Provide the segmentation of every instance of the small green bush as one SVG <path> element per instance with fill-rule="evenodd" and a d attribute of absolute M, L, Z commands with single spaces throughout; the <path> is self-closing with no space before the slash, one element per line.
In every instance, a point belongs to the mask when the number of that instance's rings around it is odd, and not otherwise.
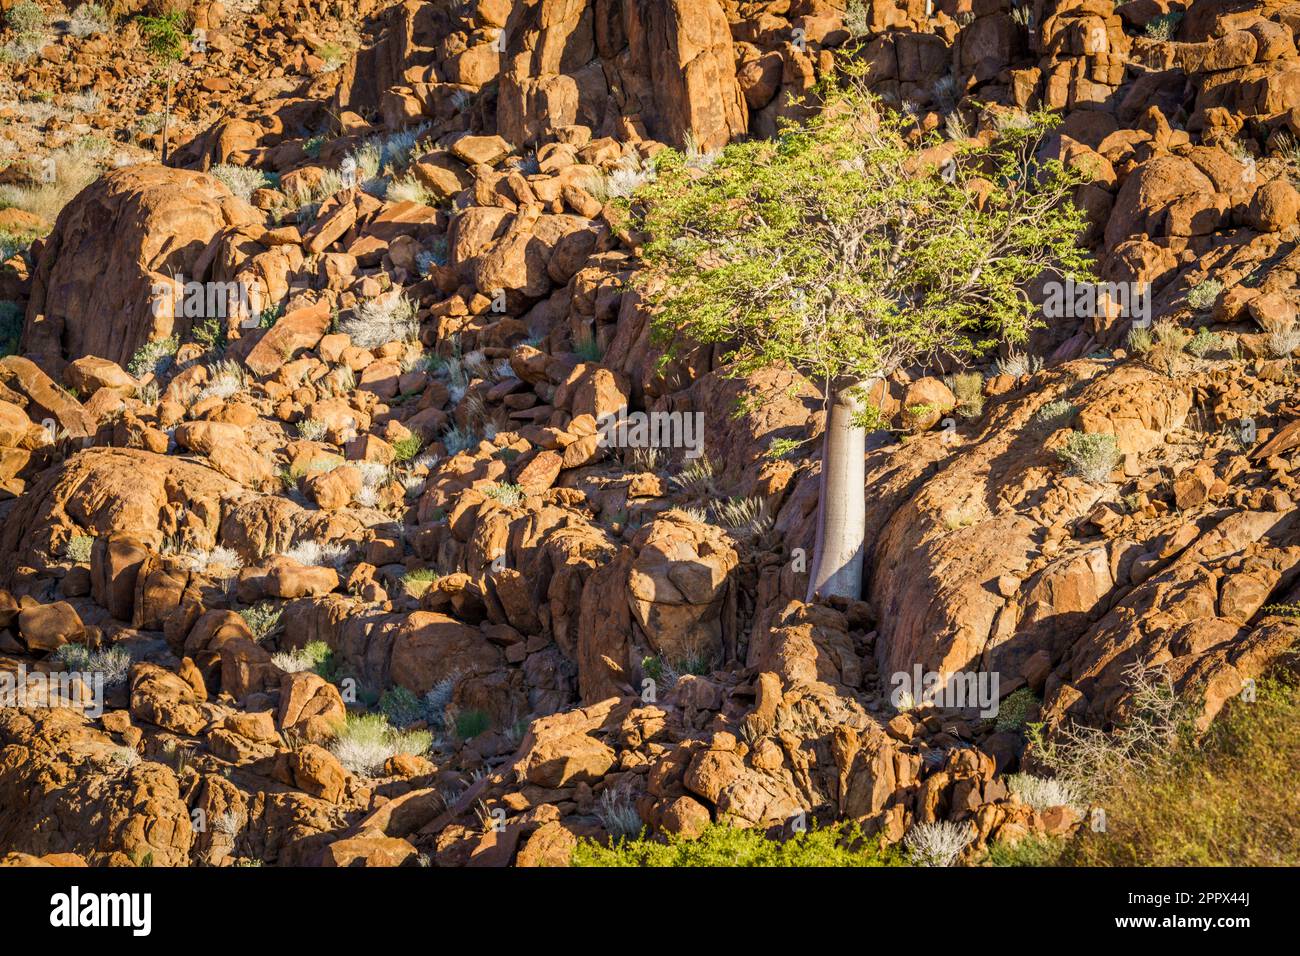
<path fill-rule="evenodd" d="M 472 709 L 457 713 L 455 720 L 455 730 L 457 738 L 463 741 L 471 740 L 490 729 L 492 721 L 486 712 L 479 710 Z"/>
<path fill-rule="evenodd" d="M 41 33 L 46 27 L 46 20 L 45 13 L 39 5 L 31 0 L 21 0 L 9 10 L 5 17 L 5 24 L 21 36 L 29 36 Z"/>
<path fill-rule="evenodd" d="M 428 752 L 433 742 L 432 734 L 426 731 L 401 731 L 391 726 L 383 714 L 350 715 L 329 748 L 347 770 L 362 776 L 373 776 L 381 770 L 388 759 L 399 754 L 421 756 Z"/>
<path fill-rule="evenodd" d="M 712 672 L 716 662 L 709 648 L 702 648 L 673 659 L 665 659 L 659 656 L 642 658 L 642 668 L 645 674 L 657 682 L 661 691 L 670 691 L 680 678 L 687 675 L 704 676 Z"/>
<path fill-rule="evenodd" d="M 132 660 L 126 648 L 114 646 L 98 650 L 91 650 L 83 645 L 74 643 L 60 646 L 55 653 L 53 659 L 63 670 L 87 674 L 103 674 L 105 688 L 111 690 L 126 685 Z"/>
<path fill-rule="evenodd" d="M 139 347 L 128 364 L 127 370 L 133 377 L 140 378 L 148 374 L 161 375 L 170 366 L 179 347 L 179 341 L 174 335 L 166 338 L 147 342 Z"/>
<path fill-rule="evenodd" d="M 1184 17 L 1184 13 L 1180 11 L 1175 11 L 1155 17 L 1147 23 L 1144 32 L 1150 38 L 1162 41 L 1170 41 L 1176 33 L 1179 25 Z"/>
<path fill-rule="evenodd" d="M 323 440 L 327 434 L 329 429 L 326 422 L 316 419 L 307 418 L 300 421 L 297 426 L 299 436 L 306 441 L 318 442 Z"/>
<path fill-rule="evenodd" d="M 95 538 L 89 535 L 74 535 L 69 539 L 64 548 L 64 555 L 75 564 L 84 564 L 89 562 L 94 544 Z"/>
<path fill-rule="evenodd" d="M 1205 328 L 1199 328 L 1187 345 L 1187 351 L 1198 358 L 1204 358 L 1209 351 L 1217 350 L 1223 347 L 1223 340 L 1221 336 L 1211 332 Z"/>
<path fill-rule="evenodd" d="M 987 861 L 988 865 L 998 867 L 1047 867 L 1057 865 L 1064 849 L 1064 841 L 1057 837 L 1027 835 L 1013 842 L 999 841 L 989 845 Z"/>
<path fill-rule="evenodd" d="M 952 390 L 957 400 L 956 410 L 965 418 L 978 418 L 982 413 L 985 401 L 983 392 L 984 380 L 982 375 L 977 372 L 959 373 L 953 377 Z"/>
<path fill-rule="evenodd" d="M 1069 472 L 1093 483 L 1102 483 L 1108 480 L 1111 473 L 1119 463 L 1121 457 L 1115 438 L 1112 434 L 1072 432 L 1064 444 L 1057 452 L 1059 458 L 1066 465 Z"/>
<path fill-rule="evenodd" d="M 114 19 L 101 4 L 91 2 L 79 5 L 69 20 L 68 29 L 72 35 L 81 38 L 107 32 L 113 28 Z"/>
<path fill-rule="evenodd" d="M 864 837 L 856 824 L 843 824 L 814 828 L 785 840 L 770 839 L 761 830 L 734 828 L 722 822 L 709 825 L 696 840 L 673 836 L 662 839 L 644 837 L 617 840 L 607 847 L 591 839 L 582 839 L 573 851 L 571 862 L 574 867 L 864 867 L 905 865 L 902 855 L 896 850 L 881 847 L 878 839 Z"/>
<path fill-rule="evenodd" d="M 1026 687 L 1022 687 L 1009 695 L 1001 701 L 995 721 L 995 729 L 1000 732 L 1012 732 L 1021 730 L 1024 726 L 1028 715 L 1039 703 L 1033 692 Z"/>
<path fill-rule="evenodd" d="M 407 688 L 395 686 L 382 694 L 378 706 L 380 711 L 394 727 L 405 728 L 426 719 L 422 700 Z"/>
<path fill-rule="evenodd" d="M 239 612 L 252 634 L 252 639 L 259 643 L 264 640 L 278 627 L 283 613 L 283 608 L 269 601 L 265 601 Z"/>
<path fill-rule="evenodd" d="M 259 313 L 258 326 L 262 329 L 271 329 L 283 315 L 283 305 L 273 305 L 264 309 Z"/>
<path fill-rule="evenodd" d="M 1261 615 L 1266 616 L 1272 615 L 1293 618 L 1300 618 L 1300 604 L 1293 604 L 1275 604 L 1267 605 L 1261 608 Z"/>
<path fill-rule="evenodd" d="M 25 256 L 31 245 L 33 237 L 26 234 L 18 235 L 0 229 L 0 263 L 6 262 L 13 257 L 21 254 Z M 4 207 L 4 203 L 0 201 L 0 208 Z"/>
<path fill-rule="evenodd" d="M 232 194 L 245 203 L 250 202 L 253 191 L 270 185 L 267 176 L 261 170 L 230 164 L 215 164 L 208 173 L 228 188 Z"/>
<path fill-rule="evenodd" d="M 409 571 L 402 577 L 402 585 L 405 592 L 414 598 L 420 598 L 439 577 L 438 573 L 430 568 L 417 568 Z"/>
<path fill-rule="evenodd" d="M 389 184 L 385 193 L 385 199 L 390 202 L 414 202 L 422 205 L 433 206 L 437 205 L 437 200 L 434 194 L 417 179 L 413 176 L 395 177 Z"/>
<path fill-rule="evenodd" d="M 227 330 L 221 319 L 209 318 L 196 323 L 192 329 L 191 336 L 194 342 L 199 345 L 206 351 L 223 352 L 227 345 Z"/>
<path fill-rule="evenodd" d="M 497 483 L 482 490 L 486 496 L 495 500 L 508 507 L 517 506 L 522 502 L 525 496 L 523 490 L 519 485 L 502 482 Z"/>
<path fill-rule="evenodd" d="M 1154 345 L 1154 337 L 1150 328 L 1144 327 L 1135 327 L 1130 330 L 1127 340 L 1129 349 L 1136 354 L 1142 355 L 1148 353 Z"/>
<path fill-rule="evenodd" d="M 332 677 L 333 668 L 332 651 L 327 643 L 318 640 L 309 642 L 303 648 L 279 653 L 272 656 L 272 661 L 283 670 L 290 672 L 311 671 L 328 680 Z"/>
<path fill-rule="evenodd" d="M 327 680 L 331 680 L 335 669 L 332 650 L 329 645 L 323 641 L 318 640 L 308 642 L 302 649 L 301 653 L 313 663 L 311 669 L 320 676 Z"/>
<path fill-rule="evenodd" d="M 414 459 L 419 453 L 422 447 L 422 441 L 419 435 L 412 435 L 396 440 L 392 444 L 395 460 L 399 462 L 404 462 Z"/>
<path fill-rule="evenodd" d="M 1223 288 L 1221 281 L 1211 279 L 1200 282 L 1189 290 L 1186 296 L 1187 305 L 1194 310 L 1199 311 L 1207 310 L 1213 306 Z"/>
<path fill-rule="evenodd" d="M 1035 417 L 1038 422 L 1055 428 L 1064 427 L 1072 421 L 1076 411 L 1075 406 L 1067 400 L 1059 399 L 1046 403 L 1040 407 Z"/>
<path fill-rule="evenodd" d="M 160 62 L 169 63 L 181 60 L 185 53 L 188 37 L 184 30 L 182 14 L 173 11 L 156 17 L 148 16 L 138 17 L 136 21 L 146 48 L 151 57 Z"/>

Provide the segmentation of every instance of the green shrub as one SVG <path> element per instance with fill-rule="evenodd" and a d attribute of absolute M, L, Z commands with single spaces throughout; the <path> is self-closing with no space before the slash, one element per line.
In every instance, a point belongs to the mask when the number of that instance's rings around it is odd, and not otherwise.
<path fill-rule="evenodd" d="M 133 377 L 140 378 L 150 374 L 161 375 L 169 368 L 179 347 L 179 341 L 174 335 L 166 338 L 147 342 L 138 348 L 129 362 L 127 370 Z"/>
<path fill-rule="evenodd" d="M 410 201 L 422 205 L 433 206 L 437 205 L 436 195 L 412 175 L 411 176 L 395 177 L 389 184 L 385 192 L 385 199 L 389 202 L 397 203 Z"/>
<path fill-rule="evenodd" d="M 1162 41 L 1170 41 L 1176 33 L 1179 25 L 1184 16 L 1184 12 L 1176 11 L 1155 17 L 1147 23 L 1144 33 L 1150 38 Z"/>
<path fill-rule="evenodd" d="M 300 421 L 297 426 L 298 436 L 307 441 L 318 442 L 323 440 L 329 431 L 328 424 L 322 420 L 306 418 Z"/>
<path fill-rule="evenodd" d="M 1221 336 L 1211 332 L 1205 328 L 1199 328 L 1187 345 L 1187 351 L 1199 358 L 1204 358 L 1206 354 L 1213 350 L 1217 350 L 1223 347 L 1223 341 Z"/>
<path fill-rule="evenodd" d="M 952 380 L 952 390 L 957 401 L 956 409 L 964 418 L 978 418 L 983 411 L 985 399 L 983 392 L 984 378 L 979 372 L 968 372 L 955 375 Z"/>
<path fill-rule="evenodd" d="M 64 555 L 75 564 L 84 564 L 90 562 L 91 554 L 95 540 L 94 536 L 86 535 L 73 535 L 64 546 Z"/>
<path fill-rule="evenodd" d="M 871 12 L 865 0 L 848 0 L 842 19 L 844 29 L 855 39 L 869 37 L 871 30 Z"/>
<path fill-rule="evenodd" d="M 113 27 L 114 19 L 101 4 L 91 2 L 79 5 L 69 20 L 68 29 L 71 34 L 79 38 L 83 38 L 108 31 Z"/>
<path fill-rule="evenodd" d="M 841 824 L 812 829 L 785 840 L 770 839 L 761 830 L 735 828 L 722 823 L 710 824 L 696 840 L 681 837 L 620 839 L 606 846 L 588 838 L 580 840 L 573 852 L 571 862 L 575 867 L 863 867 L 904 865 L 899 851 L 882 847 L 877 839 L 864 837 L 856 824 Z"/>
<path fill-rule="evenodd" d="M 523 490 L 519 485 L 502 482 L 498 482 L 481 490 L 488 497 L 495 500 L 508 507 L 520 505 L 525 496 Z"/>
<path fill-rule="evenodd" d="M 998 713 L 995 720 L 995 729 L 1000 732 L 1011 732 L 1018 731 L 1024 727 L 1028 714 L 1040 704 L 1034 693 L 1025 686 L 1013 692 L 1000 702 Z"/>
<path fill-rule="evenodd" d="M 326 680 L 331 680 L 335 670 L 332 650 L 326 642 L 318 640 L 308 642 L 301 651 L 312 663 L 312 670 Z"/>
<path fill-rule="evenodd" d="M 1187 305 L 1197 312 L 1207 310 L 1213 306 L 1223 288 L 1222 282 L 1211 279 L 1200 282 L 1191 288 L 1186 295 Z"/>
<path fill-rule="evenodd" d="M 259 314 L 258 327 L 262 329 L 268 329 L 272 328 L 283 314 L 283 305 L 274 305 L 263 309 Z"/>
<path fill-rule="evenodd" d="M 381 770 L 388 759 L 399 754 L 421 756 L 428 752 L 433 742 L 432 734 L 426 731 L 402 731 L 392 727 L 386 717 L 381 714 L 354 715 L 350 714 L 329 748 L 346 769 L 361 776 L 373 776 Z"/>
<path fill-rule="evenodd" d="M 252 634 L 252 639 L 259 643 L 267 638 L 278 626 L 283 614 L 283 608 L 269 601 L 264 601 L 239 612 Z"/>
<path fill-rule="evenodd" d="M 662 691 L 670 691 L 680 678 L 685 675 L 704 676 L 712 672 L 715 665 L 714 655 L 707 649 L 701 649 L 670 660 L 659 657 L 647 657 L 642 660 L 642 668 L 646 675 L 656 681 Z"/>
<path fill-rule="evenodd" d="M 1121 457 L 1115 438 L 1112 434 L 1072 432 L 1062 447 L 1056 453 L 1070 473 L 1093 483 L 1104 483 L 1119 463 Z"/>
<path fill-rule="evenodd" d="M 270 184 L 265 173 L 260 170 L 231 164 L 215 164 L 208 173 L 228 188 L 232 194 L 245 203 L 250 202 L 253 192 Z"/>
<path fill-rule="evenodd" d="M 25 235 L 16 235 L 0 229 L 0 265 L 16 255 L 25 254 L 31 245 L 31 238 Z M 0 208 L 4 208 L 8 204 L 0 199 Z"/>
<path fill-rule="evenodd" d="M 455 732 L 458 739 L 464 741 L 470 740 L 489 730 L 491 726 L 491 720 L 488 714 L 481 710 L 472 709 L 457 713 L 455 720 Z"/>
<path fill-rule="evenodd" d="M 396 440 L 392 444 L 395 460 L 399 462 L 404 462 L 414 459 L 419 453 L 422 447 L 422 440 L 419 435 L 412 435 Z"/>
<path fill-rule="evenodd" d="M 1274 604 L 1262 606 L 1260 613 L 1265 616 L 1271 615 L 1292 618 L 1300 618 L 1300 604 L 1291 603 L 1289 604 Z"/>
<path fill-rule="evenodd" d="M 417 568 L 409 571 L 402 577 L 402 584 L 404 591 L 412 597 L 417 598 L 421 597 L 440 576 L 436 571 L 430 568 Z"/>
<path fill-rule="evenodd" d="M 422 700 L 405 687 L 396 686 L 382 693 L 378 706 L 380 711 L 392 725 L 398 728 L 405 728 L 426 719 Z"/>
<path fill-rule="evenodd" d="M 575 342 L 574 351 L 583 362 L 600 362 L 603 356 L 603 351 L 592 335 L 588 333 L 583 335 Z"/>
<path fill-rule="evenodd" d="M 1064 841 L 1058 837 L 1027 835 L 1013 842 L 997 841 L 989 846 L 986 864 L 997 867 L 1045 867 L 1057 865 L 1064 848 Z"/>
<path fill-rule="evenodd" d="M 141 16 L 136 20 L 147 51 L 155 59 L 164 63 L 176 62 L 183 58 L 187 43 L 187 35 L 184 31 L 182 14 L 175 12 L 155 16 Z"/>
<path fill-rule="evenodd" d="M 1182 352 L 1187 346 L 1191 338 L 1191 333 L 1172 320 L 1166 319 L 1155 323 L 1152 327 L 1153 336 L 1157 345 L 1174 352 Z"/>
<path fill-rule="evenodd" d="M 664 674 L 664 665 L 662 659 L 656 656 L 648 656 L 643 658 L 641 663 L 643 672 L 658 683 L 662 682 Z"/>
<path fill-rule="evenodd" d="M 303 648 L 274 654 L 271 661 L 284 671 L 293 672 L 311 671 L 328 680 L 331 676 L 333 669 L 332 651 L 327 643 L 320 640 L 308 642 Z"/>
<path fill-rule="evenodd" d="M 109 647 L 99 650 L 91 650 L 83 645 L 74 643 L 61 645 L 54 654 L 53 659 L 63 670 L 87 674 L 103 674 L 105 689 L 112 690 L 125 685 L 127 681 L 132 660 L 126 649 L 118 646 Z"/>
<path fill-rule="evenodd" d="M 5 16 L 6 25 L 21 36 L 27 36 L 39 34 L 46 29 L 46 17 L 42 8 L 36 3 L 31 0 L 19 0 L 9 11 Z"/>
<path fill-rule="evenodd" d="M 228 332 L 224 322 L 216 318 L 209 318 L 197 322 L 192 329 L 191 336 L 194 342 L 199 345 L 206 351 L 222 352 L 226 348 Z"/>
<path fill-rule="evenodd" d="M 1127 339 L 1129 350 L 1140 355 L 1146 354 L 1152 349 L 1154 342 L 1154 335 L 1149 327 L 1135 327 L 1130 330 Z"/>
<path fill-rule="evenodd" d="M 1040 423 L 1055 428 L 1066 426 L 1072 421 L 1076 411 L 1075 406 L 1067 400 L 1059 399 L 1046 403 L 1040 407 L 1034 418 Z"/>

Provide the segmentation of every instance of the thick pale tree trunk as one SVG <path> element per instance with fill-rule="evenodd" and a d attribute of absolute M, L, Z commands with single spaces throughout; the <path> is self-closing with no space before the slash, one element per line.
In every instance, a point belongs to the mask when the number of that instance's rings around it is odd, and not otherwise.
<path fill-rule="evenodd" d="M 167 76 L 165 99 L 165 106 L 162 130 L 161 161 L 165 166 L 169 158 L 168 140 L 169 136 L 172 90 L 172 77 L 170 71 Z"/>
<path fill-rule="evenodd" d="M 835 596 L 858 599 L 862 596 L 865 541 L 865 429 L 852 421 L 860 406 L 846 389 L 835 395 L 830 407 L 825 435 L 821 470 L 814 563 L 810 577 L 807 601 Z"/>

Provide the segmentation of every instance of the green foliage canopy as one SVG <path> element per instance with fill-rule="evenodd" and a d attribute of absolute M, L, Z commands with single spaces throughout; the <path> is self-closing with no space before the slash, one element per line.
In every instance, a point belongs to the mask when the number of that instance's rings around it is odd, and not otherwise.
<path fill-rule="evenodd" d="M 1087 221 L 1069 197 L 1085 176 L 1054 161 L 1039 161 L 1034 153 L 1053 120 L 1043 113 L 1004 127 L 994 141 L 958 144 L 953 155 L 908 144 L 903 120 L 887 111 L 866 89 L 859 72 L 850 66 L 847 78 L 818 88 L 820 110 L 774 139 L 738 142 L 709 157 L 666 150 L 656 156 L 656 176 L 632 200 L 633 225 L 643 233 L 641 287 L 658 310 L 654 326 L 662 342 L 727 343 L 732 373 L 740 375 L 784 363 L 834 390 L 944 355 L 965 360 L 981 355 L 999 341 L 1022 342 L 1034 324 L 1035 310 L 1024 290 L 1047 270 L 1076 275 L 1087 270 L 1088 256 L 1078 243 Z"/>
<path fill-rule="evenodd" d="M 182 16 L 177 13 L 168 13 L 158 16 L 140 16 L 137 21 L 145 47 L 151 57 L 162 63 L 173 63 L 182 59 L 185 55 L 188 38 L 184 30 Z"/>

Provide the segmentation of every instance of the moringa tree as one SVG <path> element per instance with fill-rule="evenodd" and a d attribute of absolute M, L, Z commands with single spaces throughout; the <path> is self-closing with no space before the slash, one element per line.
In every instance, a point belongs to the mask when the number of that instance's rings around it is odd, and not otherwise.
<path fill-rule="evenodd" d="M 176 79 L 177 66 L 184 58 L 188 47 L 189 39 L 183 28 L 182 14 L 172 12 L 155 17 L 145 16 L 138 18 L 139 29 L 147 52 L 159 65 L 165 84 L 165 96 L 161 151 L 161 162 L 165 165 L 169 157 L 168 141 L 170 134 L 170 122 L 172 110 L 173 87 Z"/>
<path fill-rule="evenodd" d="M 872 386 L 896 371 L 947 357 L 962 362 L 982 356 L 1000 342 L 1022 343 L 1035 323 L 1035 309 L 1024 290 L 1048 269 L 1071 275 L 1086 269 L 1088 258 L 1078 241 L 1087 223 L 1070 197 L 1083 175 L 1034 155 L 1052 120 L 1042 114 L 1005 126 L 994 139 L 963 144 L 954 160 L 937 169 L 905 138 L 905 121 L 889 112 L 866 90 L 861 73 L 848 66 L 848 75 L 819 87 L 817 113 L 775 138 L 730 144 L 719 156 L 658 154 L 655 179 L 636 194 L 633 219 L 644 237 L 642 286 L 657 311 L 654 327 L 663 342 L 725 343 L 728 370 L 739 377 L 772 365 L 791 365 L 821 387 L 829 411 L 824 438 L 816 545 L 808 595 L 861 597 L 865 543 L 865 435 L 885 422 L 869 396 Z"/>

